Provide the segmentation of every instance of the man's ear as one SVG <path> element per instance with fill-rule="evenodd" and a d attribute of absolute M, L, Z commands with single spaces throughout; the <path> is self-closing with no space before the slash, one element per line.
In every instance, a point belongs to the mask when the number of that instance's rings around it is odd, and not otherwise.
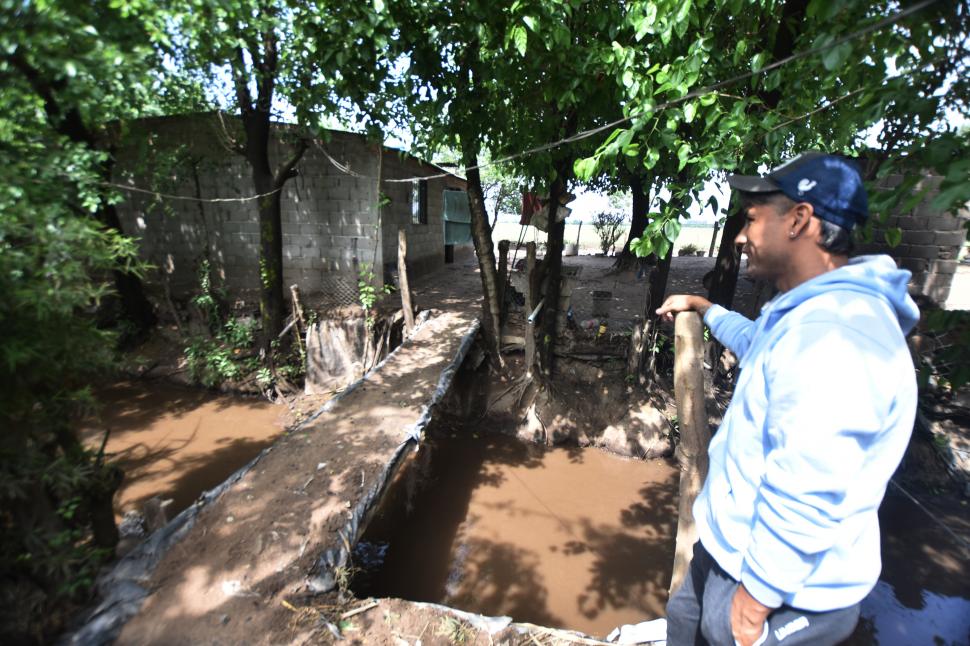
<path fill-rule="evenodd" d="M 802 202 L 795 205 L 791 212 L 792 221 L 791 238 L 797 238 L 806 233 L 814 214 L 814 208 L 810 203 Z"/>

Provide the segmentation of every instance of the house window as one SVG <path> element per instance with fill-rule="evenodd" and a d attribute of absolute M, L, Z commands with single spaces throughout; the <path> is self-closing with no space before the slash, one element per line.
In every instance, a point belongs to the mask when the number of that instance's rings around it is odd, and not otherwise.
<path fill-rule="evenodd" d="M 411 186 L 412 224 L 427 224 L 428 220 L 427 214 L 428 210 L 428 180 L 414 180 Z"/>

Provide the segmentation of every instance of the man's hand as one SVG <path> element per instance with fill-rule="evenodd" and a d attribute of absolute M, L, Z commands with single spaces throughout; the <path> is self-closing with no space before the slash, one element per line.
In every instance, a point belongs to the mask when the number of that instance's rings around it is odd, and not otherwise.
<path fill-rule="evenodd" d="M 743 646 L 751 646 L 757 642 L 764 632 L 766 620 L 772 609 L 762 604 L 752 597 L 742 584 L 738 588 L 732 599 L 731 610 L 731 627 L 733 636 L 737 643 Z"/>
<path fill-rule="evenodd" d="M 662 305 L 655 312 L 666 321 L 673 321 L 676 314 L 685 311 L 697 311 L 702 317 L 711 306 L 711 302 L 704 297 L 692 295 L 672 295 L 666 299 Z"/>

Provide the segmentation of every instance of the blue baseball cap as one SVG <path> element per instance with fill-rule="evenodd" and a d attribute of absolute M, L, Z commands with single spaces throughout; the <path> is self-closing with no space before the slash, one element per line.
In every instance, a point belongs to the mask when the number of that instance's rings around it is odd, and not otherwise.
<path fill-rule="evenodd" d="M 763 177 L 759 176 L 730 175 L 727 182 L 733 189 L 751 193 L 781 192 L 796 202 L 806 202 L 812 205 L 816 216 L 850 230 L 857 224 L 863 223 L 868 216 L 868 199 L 859 170 L 853 161 L 845 157 L 808 150 L 776 168 Z"/>

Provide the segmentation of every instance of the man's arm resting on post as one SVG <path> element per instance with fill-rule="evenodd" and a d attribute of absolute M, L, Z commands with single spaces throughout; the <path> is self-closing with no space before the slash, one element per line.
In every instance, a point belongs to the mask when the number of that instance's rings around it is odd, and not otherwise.
<path fill-rule="evenodd" d="M 741 359 L 749 347 L 755 328 L 755 323 L 742 315 L 726 309 L 719 305 L 713 304 L 707 299 L 700 296 L 690 295 L 671 295 L 655 312 L 666 321 L 672 321 L 676 314 L 686 311 L 697 311 L 704 319 L 704 323 L 709 327 L 716 338 Z"/>

